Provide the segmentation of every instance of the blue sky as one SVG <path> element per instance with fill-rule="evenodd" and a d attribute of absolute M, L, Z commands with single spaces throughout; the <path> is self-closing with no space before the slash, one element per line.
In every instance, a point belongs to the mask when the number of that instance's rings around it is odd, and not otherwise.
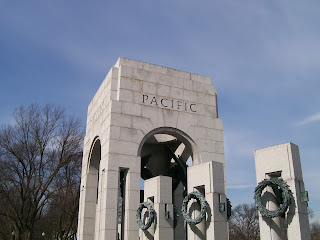
<path fill-rule="evenodd" d="M 310 196 L 309 205 L 320 220 L 320 186 L 317 187 L 320 175 L 320 94 L 320 1 L 316 0 L 305 1 L 291 0 L 248 0 L 176 1 L 168 0 L 154 1 L 150 0 L 122 1 L 0 1 L 0 97 L 1 123 L 10 122 L 12 110 L 21 104 L 28 104 L 33 102 L 58 104 L 64 107 L 66 111 L 79 117 L 85 122 L 87 106 L 110 68 L 120 56 L 165 66 L 209 76 L 218 91 L 219 116 L 224 120 L 227 185 L 227 191 L 233 205 L 253 202 L 253 191 L 256 184 L 254 160 L 254 150 L 291 141 L 299 146 L 305 184 Z"/>

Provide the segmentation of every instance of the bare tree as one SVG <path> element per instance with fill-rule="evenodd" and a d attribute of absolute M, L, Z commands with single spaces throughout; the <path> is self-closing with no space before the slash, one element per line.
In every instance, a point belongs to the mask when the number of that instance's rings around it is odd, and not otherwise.
<path fill-rule="evenodd" d="M 232 210 L 232 213 L 231 217 L 229 221 L 229 230 L 230 240 L 258 240 L 260 239 L 259 230 L 259 223 L 258 212 L 254 204 L 248 205 L 250 204 L 240 204 Z"/>
<path fill-rule="evenodd" d="M 3 240 L 7 240 L 11 239 L 12 235 L 11 235 L 13 230 L 12 228 L 12 224 L 9 223 L 11 222 L 6 221 L 6 219 L 0 217 L 0 239 Z M 4 202 L 2 198 L 0 201 L 0 211 L 4 211 L 2 210 L 6 207 L 5 200 Z"/>
<path fill-rule="evenodd" d="M 47 226 L 50 239 L 63 240 L 76 239 L 78 216 L 79 202 L 80 192 L 79 192 L 81 172 L 81 161 L 68 165 L 64 167 L 56 181 L 55 186 L 57 190 L 52 197 L 49 206 L 47 213 L 45 215 L 45 222 Z"/>
<path fill-rule="evenodd" d="M 74 118 L 67 118 L 61 108 L 49 104 L 43 107 L 33 104 L 27 107 L 22 106 L 14 111 L 14 124 L 1 126 L 0 133 L 0 200 L 5 206 L 0 206 L 0 221 L 4 221 L 11 225 L 13 232 L 12 239 L 23 240 L 28 240 L 35 239 L 35 224 L 47 209 L 48 204 L 60 190 L 64 188 L 63 184 L 57 189 L 58 178 L 68 166 L 81 161 L 82 151 L 83 132 L 80 121 Z"/>
<path fill-rule="evenodd" d="M 310 225 L 311 239 L 314 240 L 319 240 L 320 238 L 320 222 L 318 221 L 311 223 Z"/>
<path fill-rule="evenodd" d="M 308 209 L 308 213 L 309 217 L 310 227 L 311 239 L 314 240 L 319 240 L 320 238 L 320 222 L 318 221 L 312 221 L 315 215 L 313 210 L 309 208 Z"/>

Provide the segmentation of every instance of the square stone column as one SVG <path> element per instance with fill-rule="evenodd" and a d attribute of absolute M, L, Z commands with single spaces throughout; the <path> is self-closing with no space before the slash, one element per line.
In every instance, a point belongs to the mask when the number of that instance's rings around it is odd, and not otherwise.
<path fill-rule="evenodd" d="M 228 228 L 226 207 L 227 206 L 224 177 L 224 167 L 223 163 L 212 161 L 189 167 L 188 168 L 188 193 L 195 191 L 201 191 L 209 205 L 205 219 L 197 225 L 191 227 L 188 224 L 188 240 L 196 240 L 200 239 L 205 240 L 228 240 Z M 196 207 L 191 210 L 194 219 L 198 214 L 198 208 Z M 221 203 L 225 205 L 225 211 L 221 212 L 219 210 L 219 204 Z"/>
<path fill-rule="evenodd" d="M 150 200 L 153 200 L 153 206 L 156 213 L 155 221 L 153 225 L 147 230 L 143 231 L 143 239 L 166 240 L 174 240 L 173 217 L 172 190 L 172 178 L 165 176 L 159 176 L 146 180 L 144 184 L 144 202 L 150 202 Z M 168 215 L 166 217 L 166 211 Z"/>
<path fill-rule="evenodd" d="M 311 239 L 309 227 L 308 213 L 307 206 L 307 202 L 301 202 L 301 193 L 305 192 L 301 166 L 299 150 L 298 146 L 290 142 L 287 143 L 257 150 L 255 152 L 255 159 L 257 183 L 258 183 L 267 178 L 274 177 L 281 177 L 288 185 L 293 194 L 294 199 L 291 202 L 289 209 L 285 215 L 288 225 L 287 235 L 289 240 L 307 240 Z M 281 232 L 282 230 L 278 218 L 268 219 L 262 217 L 259 212 L 260 235 L 261 240 L 281 239 Z"/>

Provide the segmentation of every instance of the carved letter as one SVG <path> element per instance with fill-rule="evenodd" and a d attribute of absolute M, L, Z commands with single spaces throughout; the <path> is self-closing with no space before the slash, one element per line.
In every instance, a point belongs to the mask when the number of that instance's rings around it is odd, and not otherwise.
<path fill-rule="evenodd" d="M 181 101 L 177 101 L 177 108 L 178 110 L 181 105 L 183 103 Z"/>
<path fill-rule="evenodd" d="M 148 99 L 148 95 L 143 95 L 143 104 L 145 101 L 146 100 Z M 146 97 L 146 98 L 145 99 L 145 97 Z"/>
<path fill-rule="evenodd" d="M 150 103 L 151 106 L 153 102 L 157 103 L 155 104 L 158 105 L 157 102 L 156 97 L 153 97 L 152 101 Z"/>
<path fill-rule="evenodd" d="M 192 106 L 197 104 L 190 104 L 190 109 L 192 112 L 196 112 L 196 111 L 192 109 Z"/>
<path fill-rule="evenodd" d="M 168 106 L 163 104 L 163 100 L 169 100 L 165 98 L 162 98 L 161 101 L 161 105 L 165 107 L 169 107 Z"/>

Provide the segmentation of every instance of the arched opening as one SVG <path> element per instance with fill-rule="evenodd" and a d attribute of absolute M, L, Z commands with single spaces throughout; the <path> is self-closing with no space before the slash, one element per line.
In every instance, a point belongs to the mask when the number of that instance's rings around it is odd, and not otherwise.
<path fill-rule="evenodd" d="M 138 156 L 144 157 L 143 156 L 143 148 L 145 148 L 145 143 L 164 144 L 165 144 L 176 141 L 182 143 L 186 146 L 186 153 L 189 151 L 193 160 L 193 164 L 196 165 L 200 163 L 201 163 L 201 156 L 197 153 L 199 152 L 197 147 L 195 143 L 190 136 L 189 136 L 184 132 L 178 129 L 167 127 L 161 127 L 151 131 L 147 134 L 145 136 L 142 140 L 139 146 L 138 152 Z"/>
<path fill-rule="evenodd" d="M 96 199 L 96 203 L 98 202 L 99 184 L 99 173 L 101 157 L 101 144 L 99 139 L 97 138 L 95 138 L 95 139 L 93 142 L 89 157 L 89 167 L 88 178 L 89 180 L 89 177 L 93 184 L 92 187 L 96 189 L 96 195 L 95 193 Z"/>
<path fill-rule="evenodd" d="M 175 188 L 178 183 L 183 181 L 181 175 L 186 175 L 186 167 L 189 166 L 195 165 L 201 162 L 197 147 L 192 139 L 185 133 L 177 129 L 164 127 L 153 130 L 146 135 L 141 142 L 138 150 L 138 154 L 141 158 L 141 178 L 144 180 L 160 175 L 173 177 Z"/>
<path fill-rule="evenodd" d="M 89 200 L 86 202 L 90 202 L 90 208 L 91 206 L 90 212 L 92 224 L 92 228 L 91 230 L 92 234 L 97 232 L 98 230 L 99 232 L 98 225 L 98 216 L 100 208 L 99 207 L 100 202 L 99 201 L 99 192 L 101 191 L 99 182 L 100 174 L 101 149 L 101 145 L 100 141 L 98 137 L 96 137 L 93 142 L 91 148 L 88 161 L 87 176 L 87 182 L 86 186 L 87 196 L 91 196 Z"/>
<path fill-rule="evenodd" d="M 165 127 L 155 129 L 147 134 L 140 143 L 138 154 L 141 158 L 141 179 L 140 188 L 141 186 L 140 202 L 143 202 L 144 194 L 144 180 L 146 180 L 158 176 L 168 176 L 172 178 L 172 202 L 179 216 L 182 216 L 181 211 L 182 202 L 187 193 L 187 167 L 189 166 L 196 165 L 201 162 L 197 147 L 192 139 L 185 133 L 177 129 Z M 175 230 L 175 239 L 186 239 L 186 232 L 187 230 L 182 217 L 179 218 Z"/>

